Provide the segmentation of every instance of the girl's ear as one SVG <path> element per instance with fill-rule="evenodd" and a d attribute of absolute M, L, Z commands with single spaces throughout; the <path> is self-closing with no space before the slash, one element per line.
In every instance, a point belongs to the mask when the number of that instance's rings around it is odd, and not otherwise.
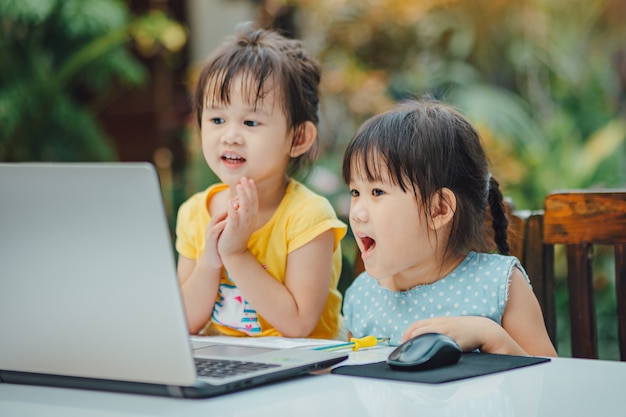
<path fill-rule="evenodd" d="M 307 121 L 303 124 L 302 128 L 296 131 L 296 136 L 293 141 L 289 154 L 290 157 L 295 158 L 307 152 L 311 147 L 314 143 L 317 136 L 317 129 L 314 123 Z"/>
<path fill-rule="evenodd" d="M 432 221 L 431 226 L 435 231 L 451 223 L 455 213 L 457 203 L 455 194 L 449 189 L 444 187 L 438 192 L 434 193 L 431 199 L 431 215 Z"/>

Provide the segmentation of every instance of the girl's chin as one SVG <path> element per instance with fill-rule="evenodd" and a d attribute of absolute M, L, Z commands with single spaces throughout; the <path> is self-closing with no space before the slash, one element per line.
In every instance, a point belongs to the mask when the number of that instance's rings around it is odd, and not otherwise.
<path fill-rule="evenodd" d="M 386 274 L 378 268 L 373 266 L 366 266 L 365 269 L 369 276 L 375 279 L 380 280 L 384 278 L 388 274 Z"/>
<path fill-rule="evenodd" d="M 382 283 L 390 279 L 399 272 L 394 265 L 375 265 L 371 264 L 369 265 L 365 264 L 365 270 L 369 276 L 381 282 Z"/>

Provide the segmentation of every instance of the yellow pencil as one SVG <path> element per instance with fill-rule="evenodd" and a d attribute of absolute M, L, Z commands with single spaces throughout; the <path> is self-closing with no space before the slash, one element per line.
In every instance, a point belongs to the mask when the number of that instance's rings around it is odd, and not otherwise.
<path fill-rule="evenodd" d="M 380 343 L 388 342 L 389 338 L 378 338 L 372 335 L 359 338 L 351 338 L 349 342 L 328 346 L 316 348 L 314 350 L 332 351 L 350 348 L 354 351 L 364 348 L 373 347 Z"/>

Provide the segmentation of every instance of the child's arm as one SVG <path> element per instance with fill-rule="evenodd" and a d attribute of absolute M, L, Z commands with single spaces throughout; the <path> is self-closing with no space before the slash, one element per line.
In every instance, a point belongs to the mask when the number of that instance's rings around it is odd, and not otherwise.
<path fill-rule="evenodd" d="M 484 352 L 517 355 L 550 356 L 558 356 L 547 333 L 539 305 L 531 288 L 519 270 L 514 267 L 509 288 L 509 299 L 503 317 L 501 326 L 489 318 L 474 316 L 466 316 L 454 317 L 448 316 L 422 320 L 413 323 L 403 334 L 403 342 L 418 335 L 429 332 L 437 332 L 447 334 L 456 340 L 465 352 L 479 349 Z"/>
<path fill-rule="evenodd" d="M 216 245 L 222 261 L 230 276 L 251 306 L 285 337 L 306 337 L 311 333 L 322 314 L 328 295 L 332 273 L 332 260 L 335 243 L 333 230 L 327 230 L 303 246 L 288 255 L 284 284 L 279 282 L 267 272 L 248 249 L 248 239 L 256 227 L 256 220 L 258 212 L 258 195 L 253 180 L 244 179 L 236 186 L 237 196 L 229 202 L 226 224 Z"/>
<path fill-rule="evenodd" d="M 530 286 L 520 271 L 514 267 L 509 286 L 509 297 L 502 321 L 502 326 L 513 339 L 517 341 L 528 354 L 536 356 L 557 356 L 556 351 L 548 335 L 539 303 Z"/>
<path fill-rule="evenodd" d="M 285 337 L 306 337 L 311 333 L 322 314 L 328 295 L 332 273 L 332 261 L 334 245 L 334 231 L 328 230 L 317 237 L 307 244 L 288 255 L 286 275 L 284 284 L 277 281 L 263 268 L 249 250 L 226 254 L 222 253 L 222 259 L 231 277 L 251 305 Z"/>
<path fill-rule="evenodd" d="M 217 250 L 217 241 L 225 225 L 226 211 L 214 216 L 206 229 L 205 249 L 198 262 L 179 254 L 177 273 L 190 334 L 198 333 L 211 317 L 220 283 L 221 272 L 223 265 L 221 258 Z"/>

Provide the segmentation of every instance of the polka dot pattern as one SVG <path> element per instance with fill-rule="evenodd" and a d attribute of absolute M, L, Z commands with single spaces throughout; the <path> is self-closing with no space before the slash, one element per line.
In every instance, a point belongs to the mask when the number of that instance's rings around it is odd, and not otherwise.
<path fill-rule="evenodd" d="M 422 319 L 443 316 L 482 316 L 490 318 L 500 324 L 507 300 L 509 279 L 513 267 L 519 268 L 526 275 L 518 260 L 511 256 L 470 252 L 461 264 L 447 276 L 432 284 L 420 285 L 409 290 L 397 292 L 381 287 L 376 279 L 369 276 L 366 272 L 358 276 L 346 292 L 343 311 L 347 327 L 354 337 L 363 337 L 369 335 L 391 338 L 391 344 L 398 345 L 401 341 L 402 333 L 412 323 Z"/>

